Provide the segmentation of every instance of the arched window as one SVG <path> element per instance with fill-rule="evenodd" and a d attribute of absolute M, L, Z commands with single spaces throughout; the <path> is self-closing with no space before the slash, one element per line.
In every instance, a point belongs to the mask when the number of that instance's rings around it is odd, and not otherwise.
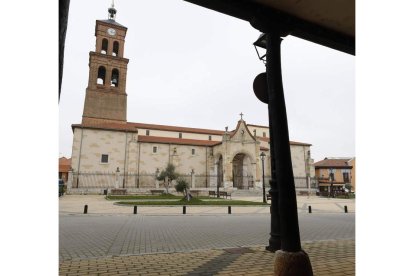
<path fill-rule="evenodd" d="M 101 53 L 103 54 L 107 54 L 108 48 L 108 40 L 104 38 L 102 41 Z"/>
<path fill-rule="evenodd" d="M 97 84 L 104 85 L 105 83 L 106 70 L 104 66 L 100 66 L 98 70 Z"/>
<path fill-rule="evenodd" d="M 119 48 L 119 43 L 116 41 L 114 41 L 113 45 L 113 49 L 112 56 L 118 56 Z"/>
<path fill-rule="evenodd" d="M 114 69 L 112 70 L 111 81 L 111 86 L 114 87 L 118 87 L 119 81 L 119 73 L 118 69 Z"/>

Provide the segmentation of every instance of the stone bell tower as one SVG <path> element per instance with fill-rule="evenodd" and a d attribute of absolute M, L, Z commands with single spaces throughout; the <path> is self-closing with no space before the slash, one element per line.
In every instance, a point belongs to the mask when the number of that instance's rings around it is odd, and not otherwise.
<path fill-rule="evenodd" d="M 127 106 L 126 79 L 128 59 L 123 57 L 125 39 L 127 28 L 115 21 L 116 13 L 113 2 L 112 5 L 108 10 L 108 19 L 104 20 L 96 20 L 95 34 L 96 38 L 96 50 L 89 53 L 89 79 L 86 91 L 82 120 L 82 124 L 117 123 L 126 123 Z"/>

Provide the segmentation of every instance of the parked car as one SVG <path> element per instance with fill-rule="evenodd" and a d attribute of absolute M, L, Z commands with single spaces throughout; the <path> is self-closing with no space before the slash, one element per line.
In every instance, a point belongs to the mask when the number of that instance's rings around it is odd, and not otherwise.
<path fill-rule="evenodd" d="M 59 179 L 59 197 L 63 195 L 64 193 L 64 181 L 61 179 Z"/>

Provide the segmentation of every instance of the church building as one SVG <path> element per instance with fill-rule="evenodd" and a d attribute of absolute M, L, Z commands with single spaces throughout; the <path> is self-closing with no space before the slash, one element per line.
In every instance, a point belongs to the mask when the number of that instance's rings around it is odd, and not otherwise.
<path fill-rule="evenodd" d="M 72 125 L 73 137 L 71 168 L 68 178 L 68 193 L 103 193 L 104 189 L 123 188 L 129 193 L 143 192 L 163 187 L 155 178 L 169 163 L 173 164 L 180 176 L 188 181 L 192 189 L 203 190 L 215 189 L 218 185 L 226 190 L 247 189 L 261 189 L 263 183 L 262 164 L 264 164 L 265 185 L 269 185 L 270 174 L 269 127 L 249 124 L 244 120 L 243 113 L 230 131 L 227 127 L 220 130 L 140 123 L 127 121 L 127 101 L 126 86 L 128 59 L 124 57 L 124 46 L 127 28 L 115 21 L 116 10 L 113 6 L 108 9 L 108 19 L 96 21 L 95 33 L 96 39 L 96 49 L 89 54 L 89 79 L 85 97 L 82 122 Z M 315 175 L 310 152 L 311 144 L 290 141 L 290 145 L 296 189 L 308 189 L 315 186 L 311 179 Z"/>

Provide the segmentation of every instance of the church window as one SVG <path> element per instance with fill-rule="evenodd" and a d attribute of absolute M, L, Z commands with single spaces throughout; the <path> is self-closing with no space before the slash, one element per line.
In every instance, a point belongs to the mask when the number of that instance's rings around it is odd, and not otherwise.
<path fill-rule="evenodd" d="M 209 140 L 212 140 L 212 136 L 210 134 L 208 137 Z"/>
<path fill-rule="evenodd" d="M 109 155 L 107 154 L 102 154 L 101 157 L 101 163 L 108 163 L 109 159 Z"/>
<path fill-rule="evenodd" d="M 146 130 L 146 135 L 149 136 L 150 134 L 150 130 Z"/>
<path fill-rule="evenodd" d="M 119 81 L 119 73 L 118 69 L 114 69 L 112 70 L 111 81 L 111 86 L 114 87 L 118 87 Z"/>
<path fill-rule="evenodd" d="M 153 153 L 157 153 L 158 147 L 154 146 L 153 149 Z"/>
<path fill-rule="evenodd" d="M 179 133 L 179 138 L 182 138 L 182 133 Z"/>
<path fill-rule="evenodd" d="M 119 43 L 116 41 L 114 41 L 113 45 L 113 49 L 112 56 L 118 56 L 119 48 Z"/>
<path fill-rule="evenodd" d="M 266 137 L 266 132 L 263 132 L 263 137 Z"/>
<path fill-rule="evenodd" d="M 195 155 L 195 149 L 192 149 L 192 155 Z"/>
<path fill-rule="evenodd" d="M 105 80 L 106 70 L 104 66 L 100 66 L 98 70 L 97 84 L 103 85 L 105 84 Z"/>
<path fill-rule="evenodd" d="M 102 41 L 101 49 L 101 53 L 103 54 L 107 54 L 108 48 L 108 40 L 104 38 Z"/>

